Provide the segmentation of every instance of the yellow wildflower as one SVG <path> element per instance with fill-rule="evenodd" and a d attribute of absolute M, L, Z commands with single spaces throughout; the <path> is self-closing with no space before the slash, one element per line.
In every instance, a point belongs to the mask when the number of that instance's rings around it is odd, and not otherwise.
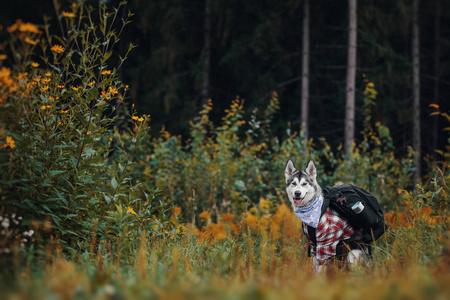
<path fill-rule="evenodd" d="M 88 83 L 88 86 L 92 87 L 95 83 L 95 81 Z"/>
<path fill-rule="evenodd" d="M 62 12 L 63 17 L 71 18 L 75 17 L 75 14 L 73 12 L 69 12 L 63 11 Z"/>
<path fill-rule="evenodd" d="M 65 114 L 69 112 L 69 110 L 61 110 L 60 112 L 61 114 Z"/>
<path fill-rule="evenodd" d="M 107 92 L 103 91 L 102 91 L 100 96 L 103 98 L 107 99 L 105 100 L 110 100 L 109 94 Z"/>
<path fill-rule="evenodd" d="M 205 109 L 209 111 L 213 110 L 212 109 L 212 104 L 213 106 L 212 101 L 213 100 L 209 99 L 208 98 L 207 103 L 205 106 Z"/>
<path fill-rule="evenodd" d="M 12 137 L 8 136 L 6 138 L 6 144 L 5 142 L 2 146 L 2 148 L 11 147 L 9 148 L 13 149 L 17 146 L 15 146 L 15 142 Z"/>
<path fill-rule="evenodd" d="M 21 23 L 19 27 L 19 31 L 23 32 L 38 33 L 38 34 L 41 33 L 41 32 L 35 24 L 29 23 Z"/>
<path fill-rule="evenodd" d="M 127 213 L 128 211 L 131 215 L 132 214 L 136 215 L 137 214 L 132 207 L 127 207 Z"/>
<path fill-rule="evenodd" d="M 128 89 L 129 87 L 129 85 L 125 85 L 125 89 Z"/>
<path fill-rule="evenodd" d="M 57 87 L 62 89 L 63 87 L 64 89 L 64 85 L 58 85 Z"/>
<path fill-rule="evenodd" d="M 60 45 L 54 45 L 49 49 L 52 51 L 56 53 L 60 53 L 59 54 L 64 52 L 64 47 Z"/>
<path fill-rule="evenodd" d="M 372 82 L 370 82 L 366 85 L 369 87 L 373 88 L 374 87 L 374 83 Z"/>
<path fill-rule="evenodd" d="M 136 121 L 140 122 L 144 121 L 144 118 L 143 117 L 133 116 L 132 115 L 132 119 Z"/>
<path fill-rule="evenodd" d="M 109 92 L 113 95 L 118 94 L 118 92 L 116 88 L 112 86 L 109 87 Z"/>
<path fill-rule="evenodd" d="M 17 30 L 22 22 L 19 18 L 14 25 L 13 23 L 11 26 L 7 27 L 7 31 L 10 33 L 11 33 Z"/>
<path fill-rule="evenodd" d="M 212 213 L 211 215 L 211 213 L 207 211 L 203 211 L 199 216 L 202 221 L 206 222 L 210 220 L 211 218 Z"/>
<path fill-rule="evenodd" d="M 41 79 L 41 83 L 45 85 L 49 83 L 51 80 L 46 78 L 42 78 L 44 79 Z"/>
<path fill-rule="evenodd" d="M 26 36 L 24 39 L 25 42 L 32 45 L 36 45 L 39 41 L 39 39 L 35 40 L 35 41 Z"/>
<path fill-rule="evenodd" d="M 44 75 L 48 77 L 51 77 L 52 74 L 50 72 L 46 72 Z"/>
<path fill-rule="evenodd" d="M 218 217 L 220 218 L 222 222 L 226 223 L 230 223 L 230 222 L 234 221 L 235 217 L 233 214 L 229 213 L 226 213 L 222 214 Z"/>
<path fill-rule="evenodd" d="M 77 87 L 73 87 L 71 88 L 75 91 L 78 91 L 80 89 Z"/>
<path fill-rule="evenodd" d="M 91 131 L 89 131 L 85 134 L 88 135 L 92 134 L 91 133 Z"/>
<path fill-rule="evenodd" d="M 7 56 L 8 55 L 2 54 L 0 54 L 0 60 L 6 60 Z"/>
<path fill-rule="evenodd" d="M 40 109 L 45 110 L 45 109 L 49 109 L 53 106 L 49 105 L 44 105 L 40 107 Z"/>
<path fill-rule="evenodd" d="M 49 88 L 47 85 L 43 87 L 39 90 L 42 92 L 44 92 L 48 90 Z"/>
<path fill-rule="evenodd" d="M 35 62 L 33 62 L 32 61 L 31 66 L 35 68 L 39 67 L 39 63 Z"/>
<path fill-rule="evenodd" d="M 111 74 L 111 70 L 105 70 L 101 72 L 101 75 L 106 75 Z"/>

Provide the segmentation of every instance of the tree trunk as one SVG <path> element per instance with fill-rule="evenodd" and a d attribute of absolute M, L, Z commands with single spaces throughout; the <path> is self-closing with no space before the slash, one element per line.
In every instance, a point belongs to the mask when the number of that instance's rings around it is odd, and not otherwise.
<path fill-rule="evenodd" d="M 440 72 L 440 24 L 441 4 L 440 0 L 436 0 L 435 15 L 435 34 L 434 38 L 435 42 L 434 57 L 434 98 L 433 103 L 439 105 L 439 94 Z M 433 132 L 433 140 L 432 144 L 433 149 L 438 149 L 438 133 L 439 129 L 438 126 L 438 122 L 439 118 L 434 117 L 433 120 L 433 124 L 432 128 Z"/>
<path fill-rule="evenodd" d="M 210 73 L 211 51 L 211 44 L 210 37 L 211 33 L 210 4 L 210 0 L 205 0 L 205 8 L 204 31 L 204 47 L 202 53 L 203 63 L 202 78 L 201 101 L 201 105 L 203 108 L 206 104 L 210 96 Z"/>
<path fill-rule="evenodd" d="M 357 0 L 349 0 L 349 28 L 348 51 L 347 71 L 346 88 L 346 103 L 345 126 L 345 133 L 344 142 L 345 152 L 348 156 L 351 152 L 354 137 L 355 115 L 355 87 L 356 65 L 357 51 L 356 47 L 357 43 Z"/>
<path fill-rule="evenodd" d="M 413 138 L 413 150 L 417 153 L 414 159 L 415 172 L 414 173 L 413 180 L 414 188 L 416 185 L 420 177 L 421 173 L 421 135 L 420 104 L 420 64 L 419 31 L 419 25 L 418 12 L 419 0 L 413 0 L 412 32 L 412 43 L 413 77 Z"/>
<path fill-rule="evenodd" d="M 303 13 L 303 34 L 302 38 L 303 42 L 302 57 L 302 83 L 301 106 L 301 128 L 306 142 L 309 138 L 309 122 L 308 118 L 309 108 L 309 36 L 310 32 L 309 28 L 310 22 L 310 0 L 304 0 Z"/>

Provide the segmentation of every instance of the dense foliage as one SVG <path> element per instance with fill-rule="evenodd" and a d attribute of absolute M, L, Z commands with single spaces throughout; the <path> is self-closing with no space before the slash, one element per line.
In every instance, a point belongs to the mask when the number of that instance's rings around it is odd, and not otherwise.
<path fill-rule="evenodd" d="M 211 41 L 210 96 L 215 103 L 210 118 L 218 123 L 222 112 L 237 94 L 246 100 L 246 114 L 248 118 L 254 108 L 265 107 L 273 90 L 279 94 L 281 110 L 275 115 L 273 125 L 275 135 L 281 136 L 290 121 L 294 130 L 299 129 L 300 109 L 302 38 L 302 0 L 279 1 L 265 0 L 252 3 L 239 0 L 211 1 Z M 200 99 L 203 65 L 205 0 L 199 1 L 169 0 L 159 1 L 135 0 L 120 8 L 118 18 L 126 18 L 128 9 L 134 12 L 133 21 L 125 30 L 116 49 L 123 57 L 130 41 L 139 46 L 118 72 L 121 79 L 130 85 L 130 93 L 141 113 L 152 114 L 152 134 L 157 134 L 163 126 L 173 134 L 189 136 L 189 123 L 202 108 Z M 406 156 L 412 140 L 412 90 L 411 27 L 412 1 L 358 0 L 358 29 L 356 111 L 356 142 L 361 142 L 363 138 L 359 129 L 363 125 L 364 73 L 376 85 L 380 100 L 373 109 L 374 119 L 390 128 L 397 155 Z M 345 83 L 348 16 L 346 1 L 311 1 L 310 50 L 310 136 L 317 138 L 324 136 L 332 148 L 336 149 L 343 140 L 345 108 Z M 446 143 L 439 131 L 445 124 L 441 119 L 428 117 L 431 103 L 440 104 L 445 112 L 450 109 L 448 102 L 449 94 L 448 84 L 449 40 L 450 2 L 442 0 L 420 1 L 421 97 L 423 153 L 429 154 Z M 18 0 L 3 2 L 0 11 L 0 24 L 13 24 L 17 18 L 41 24 L 43 15 L 55 16 L 52 1 L 39 1 Z M 50 32 L 61 34 L 56 18 L 52 18 Z M 99 1 L 117 7 L 120 0 Z M 98 5 L 98 0 L 89 0 L 94 5 Z"/>

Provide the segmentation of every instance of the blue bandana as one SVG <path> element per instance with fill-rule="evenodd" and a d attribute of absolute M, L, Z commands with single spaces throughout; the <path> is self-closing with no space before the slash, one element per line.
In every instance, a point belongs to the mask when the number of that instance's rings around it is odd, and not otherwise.
<path fill-rule="evenodd" d="M 324 197 L 321 195 L 316 198 L 312 204 L 306 207 L 294 207 L 294 212 L 297 217 L 304 223 L 312 227 L 317 228 L 321 214 L 321 210 L 323 203 Z"/>

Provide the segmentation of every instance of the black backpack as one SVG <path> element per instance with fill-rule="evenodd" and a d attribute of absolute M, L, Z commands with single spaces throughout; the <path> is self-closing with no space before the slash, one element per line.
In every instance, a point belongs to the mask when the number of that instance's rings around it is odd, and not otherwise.
<path fill-rule="evenodd" d="M 324 201 L 322 207 L 321 216 L 328 207 L 336 211 L 342 217 L 348 220 L 350 224 L 355 228 L 355 234 L 348 240 L 358 240 L 368 244 L 376 240 L 381 237 L 388 227 L 385 221 L 382 209 L 376 197 L 375 197 L 367 191 L 357 186 L 350 184 L 346 184 L 336 187 L 325 187 L 323 190 Z M 312 242 L 316 245 L 315 230 L 313 227 L 308 226 L 308 234 Z"/>

